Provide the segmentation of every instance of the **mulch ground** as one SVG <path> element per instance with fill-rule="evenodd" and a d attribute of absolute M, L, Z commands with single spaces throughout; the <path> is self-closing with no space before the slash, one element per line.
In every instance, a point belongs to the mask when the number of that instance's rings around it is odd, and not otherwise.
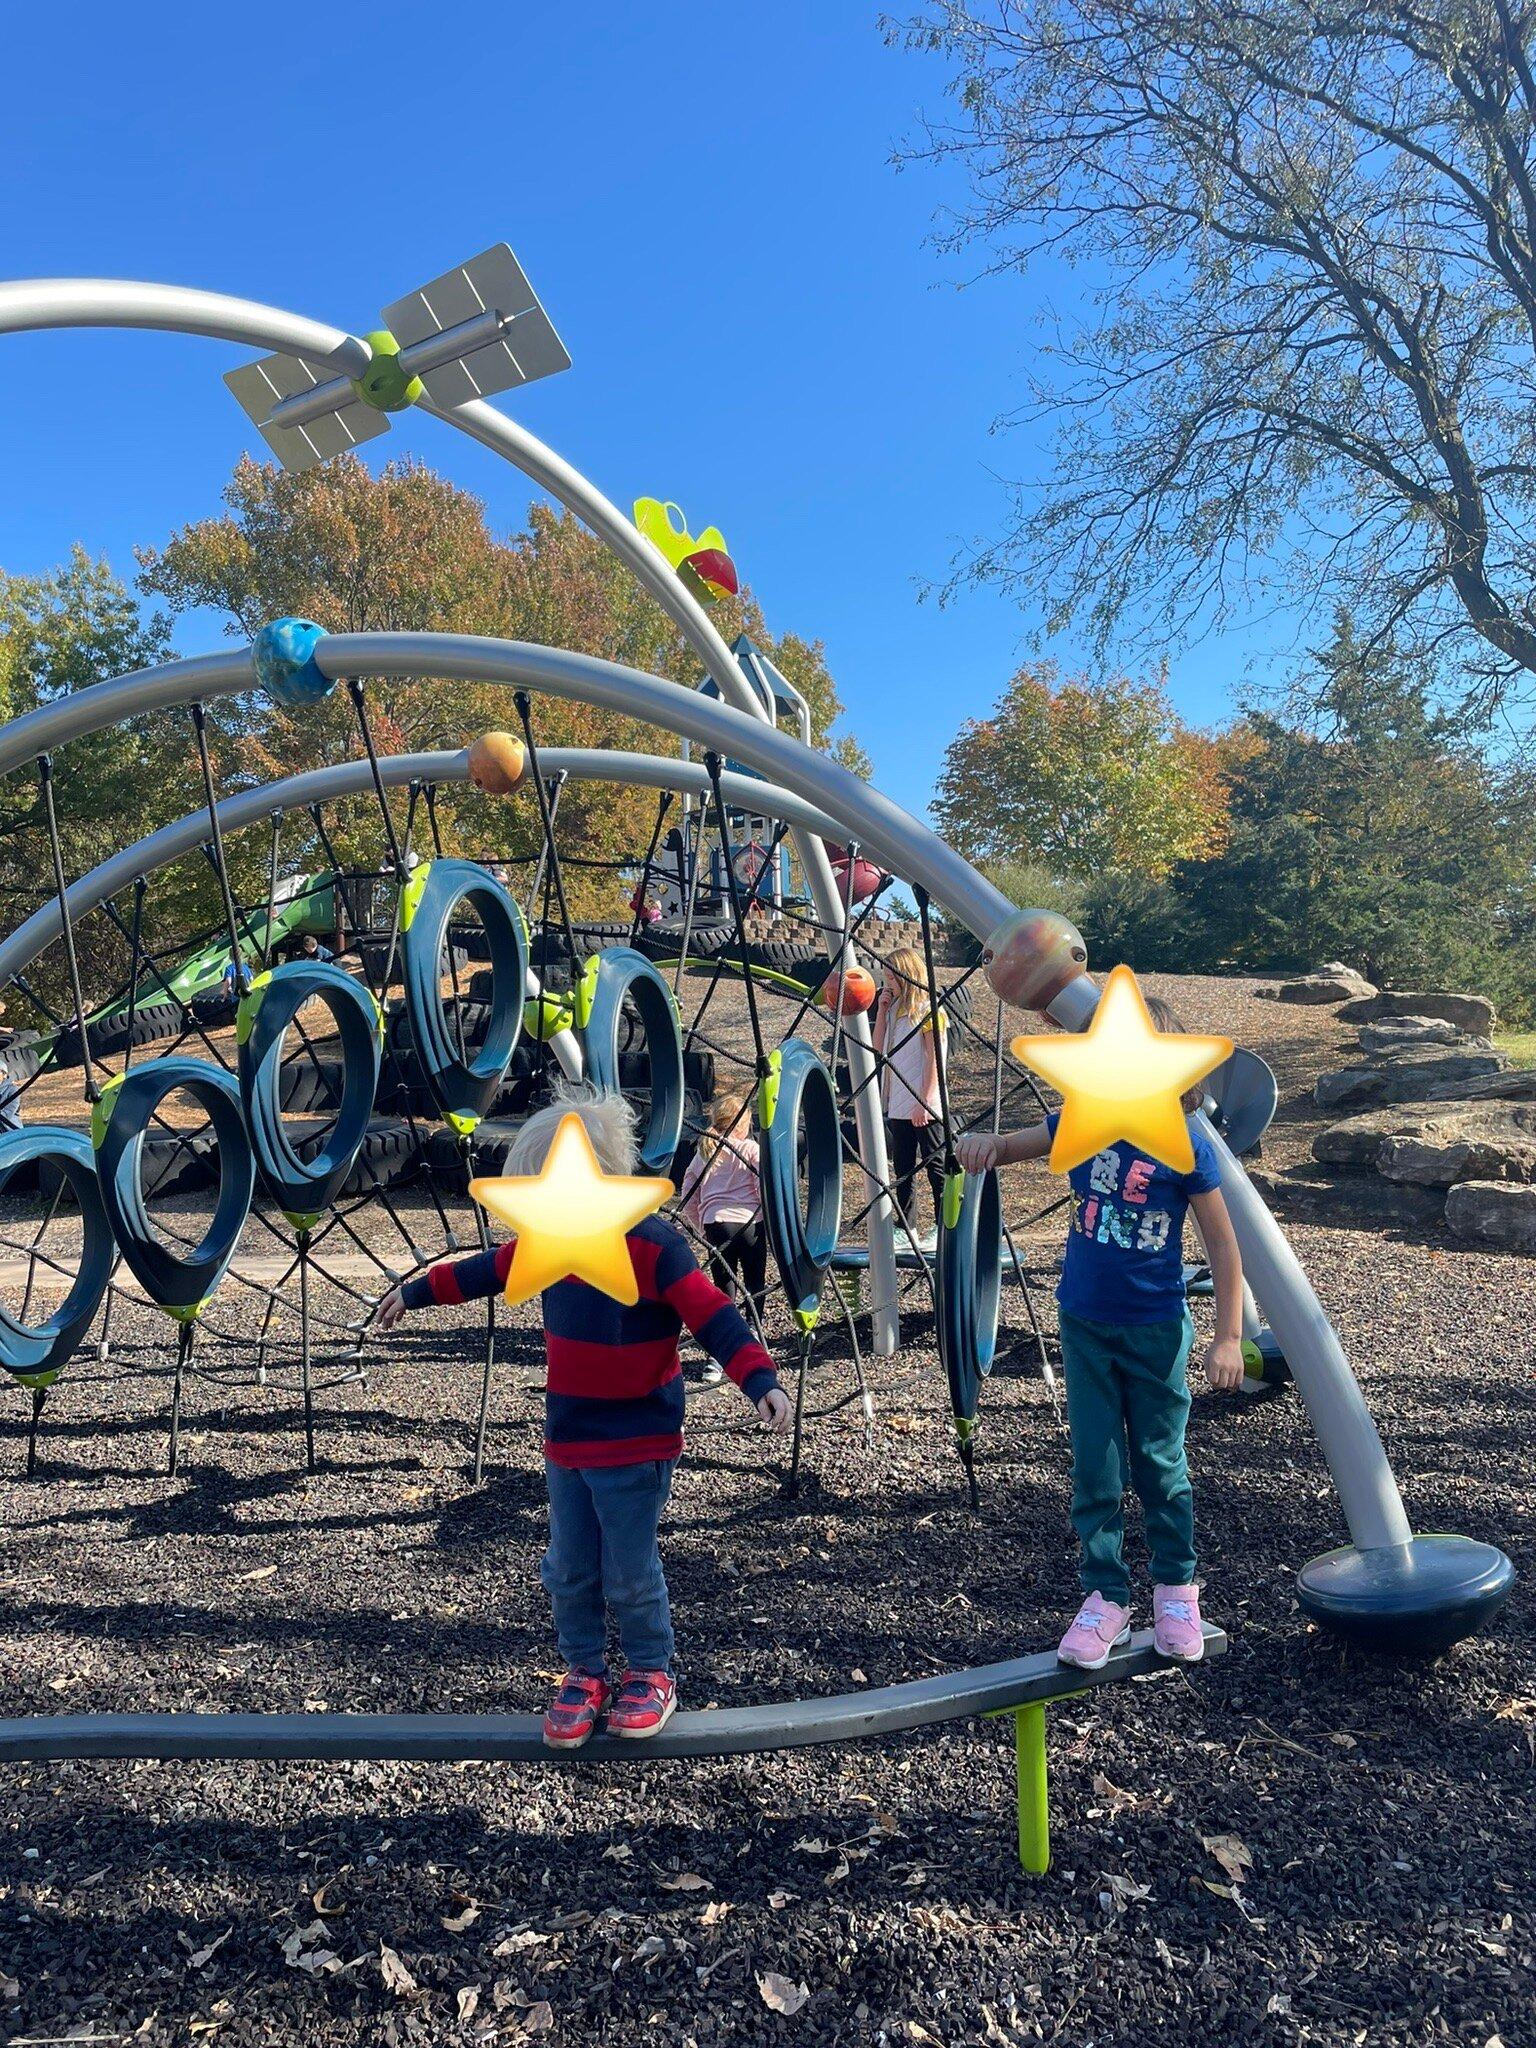
<path fill-rule="evenodd" d="M 1294 1605 L 1295 1568 L 1344 1536 L 1325 1468 L 1297 1400 L 1200 1396 L 1191 1429 L 1208 1611 L 1233 1637 L 1225 1659 L 1067 1701 L 1050 1710 L 1055 1865 L 1043 1880 L 1022 1876 L 1013 1844 L 1008 1724 L 966 1724 L 859 1747 L 723 1762 L 555 1770 L 477 1765 L 80 1764 L 0 1767 L 0 2039 L 314 2044 L 488 2041 L 714 2043 L 1519 2043 L 1533 2039 L 1536 1675 L 1524 1588 L 1487 1636 L 1423 1666 L 1352 1654 L 1308 1628 Z M 538 1706 L 555 1664 L 536 1568 L 544 1530 L 533 1337 L 508 1337 L 486 1484 L 469 1483 L 480 1335 L 474 1313 L 417 1318 L 368 1374 L 321 1396 L 322 1470 L 306 1476 L 291 1374 L 264 1388 L 191 1387 L 181 1476 L 164 1477 L 167 1325 L 145 1308 L 118 1307 L 110 1361 L 72 1374 L 48 1409 L 39 1480 L 22 1481 L 23 1398 L 0 1405 L 0 1712 L 129 1708 L 507 1709 Z M 873 1367 L 879 1421 L 872 1450 L 848 1413 L 811 1426 L 811 1484 L 793 1505 L 777 1497 L 778 1459 L 730 1388 L 701 1394 L 664 1541 L 690 1706 L 841 1692 L 1047 1646 L 1074 1600 L 1064 1439 L 1012 1305 L 1008 1347 L 984 1401 L 981 1516 L 969 1513 L 951 1448 L 929 1317 L 910 1312 L 902 1356 Z M 1405 1237 L 1298 1228 L 1291 1235 L 1358 1369 L 1417 1526 L 1489 1537 L 1525 1564 L 1536 1506 L 1527 1448 L 1536 1416 L 1533 1266 Z M 1340 1028 L 1211 980 L 1174 989 L 1197 1027 L 1245 1006 L 1237 1034 L 1272 1054 L 1293 1098 L 1345 1040 Z M 830 1351 L 813 1384 L 819 1402 L 848 1390 L 847 1363 Z M 1302 1145 L 1305 1111 L 1274 1142 Z"/>

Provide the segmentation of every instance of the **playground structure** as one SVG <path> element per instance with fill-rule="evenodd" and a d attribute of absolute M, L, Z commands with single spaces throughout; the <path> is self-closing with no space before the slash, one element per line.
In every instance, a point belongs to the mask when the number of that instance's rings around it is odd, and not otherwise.
<path fill-rule="evenodd" d="M 826 1308 L 847 1327 L 860 1402 L 870 1401 L 853 1310 L 838 1273 L 868 1271 L 868 1354 L 882 1360 L 900 1349 L 903 1283 L 933 1287 L 958 1447 L 974 1492 L 978 1402 L 994 1354 L 1009 1234 L 993 1176 L 966 1183 L 952 1161 L 958 1116 L 945 1091 L 946 1188 L 937 1246 L 926 1249 L 892 1202 L 868 1006 L 816 996 L 859 986 L 860 944 L 891 876 L 912 892 L 926 945 L 930 1008 L 961 1009 L 934 971 L 931 911 L 971 931 L 999 1002 L 1081 1030 L 1098 1000 L 1081 937 L 1059 917 L 1017 910 L 934 834 L 809 744 L 809 717 L 754 647 L 725 645 L 704 605 L 736 573 L 715 530 L 662 547 L 524 428 L 485 399 L 569 362 L 510 250 L 495 250 L 398 302 L 366 339 L 256 303 L 188 289 L 96 279 L 0 284 L 0 333 L 81 325 L 161 328 L 275 352 L 227 380 L 283 463 L 301 469 L 386 430 L 390 413 L 411 407 L 472 436 L 585 521 L 673 620 L 705 675 L 697 690 L 571 651 L 443 633 L 329 633 L 307 620 L 274 621 L 247 647 L 108 679 L 0 726 L 0 775 L 36 775 L 52 861 L 54 893 L 0 941 L 0 987 L 32 991 L 43 955 L 61 948 L 71 997 L 34 1069 L 57 1073 L 63 1044 L 78 1045 L 92 1132 L 33 1122 L 0 1140 L 0 1175 L 36 1174 L 50 1219 L 67 1193 L 79 1222 L 72 1264 L 31 1241 L 22 1310 L 0 1314 L 0 1363 L 32 1395 L 35 1424 L 48 1389 L 92 1340 L 105 1356 L 118 1261 L 173 1322 L 172 1460 L 188 1373 L 232 1370 L 218 1348 L 216 1299 L 247 1231 L 279 1243 L 287 1270 L 267 1295 L 257 1372 L 299 1372 L 312 1462 L 318 1339 L 341 1380 L 364 1366 L 371 1298 L 325 1266 L 326 1244 L 346 1240 L 387 1282 L 485 1228 L 456 1195 L 472 1174 L 496 1171 L 498 1134 L 553 1069 L 635 1095 L 648 1170 L 668 1171 L 686 1138 L 710 995 L 722 974 L 739 980 L 747 1003 L 768 1228 L 800 1344 L 795 1467 L 812 1349 Z M 1207 1122 L 1255 1301 L 1248 1334 L 1263 1358 L 1283 1357 L 1327 1458 L 1351 1541 L 1300 1570 L 1300 1603 L 1320 1623 L 1374 1647 L 1432 1653 L 1479 1626 L 1506 1598 L 1513 1572 L 1500 1551 L 1455 1535 L 1416 1535 L 1349 1364 L 1288 1243 L 1246 1177 L 1214 1100 Z M 538 806 L 541 852 L 518 888 L 440 843 L 434 793 L 484 772 L 487 749 L 391 756 L 376 751 L 367 687 L 378 676 L 459 678 L 505 690 L 516 732 L 493 750 L 515 801 Z M 231 1717 L 220 1730 L 177 1716 L 0 1725 L 0 1755 L 531 1755 L 521 1722 L 419 1724 L 421 1717 Z M 1035 1868 L 1045 1835 L 1039 1704 L 1084 1683 L 1039 1659 L 843 1700 L 678 1718 L 661 1753 L 684 1755 L 848 1739 L 975 1711 L 1016 1711 Z M 64 873 L 52 762 L 73 741 L 154 712 L 187 718 L 205 801 L 82 875 Z M 653 844 L 634 864 L 637 906 L 666 891 L 657 921 L 593 935 L 569 913 L 557 840 L 560 792 L 586 777 L 659 793 Z M 220 797 L 207 748 L 205 707 L 263 686 L 296 712 L 342 688 L 356 713 L 359 759 Z M 205 849 L 219 883 L 221 923 L 168 972 L 142 936 L 147 878 Z M 298 878 L 281 872 L 284 819 L 326 850 L 328 806 L 374 803 L 385 849 L 388 925 L 359 912 L 364 877 L 336 858 Z M 153 1212 L 153 1159 L 181 1160 L 190 1140 L 160 1112 L 176 1093 L 200 1103 L 213 1212 L 195 1243 L 169 1238 Z M 674 734 L 677 756 L 539 748 L 534 706 L 541 697 L 571 698 Z M 750 938 L 750 903 L 791 904 L 787 849 L 807 891 L 794 916 L 817 950 L 788 974 Z M 75 934 L 92 915 L 110 921 L 129 955 L 125 989 L 91 1009 Z M 325 1056 L 309 1061 L 323 1127 L 297 1135 L 288 1033 L 304 1038 L 317 1005 L 329 1012 Z M 271 832 L 270 885 L 260 906 L 237 902 L 225 846 L 239 832 Z M 278 951 L 342 925 L 365 935 L 360 974 Z M 990 1113 L 1005 1119 L 1034 1084 L 1005 1061 L 999 1011 Z M 135 1059 L 137 1020 L 150 1000 L 176 1013 L 171 1053 Z M 91 1040 L 122 1020 L 124 1070 L 98 1085 Z M 495 1353 L 494 1308 L 488 1314 L 475 1453 L 482 1465 Z M 862 1243 L 844 1244 L 845 1160 L 862 1185 Z M 234 1057 L 208 1024 L 231 966 Z M 705 995 L 684 1028 L 676 1002 L 688 972 L 705 975 Z M 69 1282 L 52 1316 L 31 1319 L 30 1302 L 50 1278 Z M 1144 1644 L 1114 1660 L 1104 1679 L 1148 1668 Z M 364 1228 L 364 1212 L 387 1216 L 393 1247 L 382 1252 Z M 1228 1097 L 1232 1118 L 1252 1114 L 1252 1070 Z M 458 984 L 473 952 L 484 961 L 482 994 Z M 827 1046 L 809 1043 L 806 1018 L 831 1024 Z M 393 1199 L 415 1175 L 412 1207 Z"/>

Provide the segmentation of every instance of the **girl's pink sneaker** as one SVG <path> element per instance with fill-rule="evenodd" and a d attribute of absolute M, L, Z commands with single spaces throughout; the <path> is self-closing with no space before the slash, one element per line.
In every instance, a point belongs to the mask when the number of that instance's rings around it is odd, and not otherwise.
<path fill-rule="evenodd" d="M 1159 1585 L 1154 1588 L 1154 1641 L 1157 1652 L 1166 1658 L 1184 1662 L 1200 1661 L 1206 1653 L 1199 1606 L 1199 1591 L 1195 1585 L 1172 1586 Z"/>
<path fill-rule="evenodd" d="M 1101 1669 L 1106 1663 L 1112 1650 L 1130 1638 L 1130 1610 L 1107 1599 L 1095 1590 L 1088 1595 L 1058 1647 L 1058 1661 L 1089 1671 Z"/>

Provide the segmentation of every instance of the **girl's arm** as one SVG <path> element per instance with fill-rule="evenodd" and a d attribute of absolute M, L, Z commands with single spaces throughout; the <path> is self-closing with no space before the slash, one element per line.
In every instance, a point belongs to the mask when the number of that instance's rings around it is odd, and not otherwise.
<path fill-rule="evenodd" d="M 1241 1340 L 1242 1318 L 1242 1273 L 1241 1254 L 1222 1193 L 1216 1189 L 1192 1196 L 1191 1207 L 1203 1239 L 1214 1288 L 1216 1333 L 1202 1361 L 1208 1382 L 1214 1390 L 1236 1391 L 1244 1379 Z"/>
<path fill-rule="evenodd" d="M 960 1168 L 969 1173 L 980 1173 L 997 1166 L 1034 1160 L 1045 1157 L 1051 1147 L 1051 1134 L 1046 1124 L 1042 1122 L 1012 1133 L 969 1132 L 959 1139 L 956 1150 Z"/>

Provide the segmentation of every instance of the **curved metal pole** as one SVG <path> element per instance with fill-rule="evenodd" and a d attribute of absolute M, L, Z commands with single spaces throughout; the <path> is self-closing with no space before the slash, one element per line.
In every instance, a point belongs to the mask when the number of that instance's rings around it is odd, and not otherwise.
<path fill-rule="evenodd" d="M 253 301 L 204 290 L 139 281 L 96 278 L 38 278 L 0 282 L 0 333 L 67 327 L 109 327 L 172 331 L 289 353 L 348 377 L 361 376 L 373 358 L 368 343 L 332 326 Z"/>

